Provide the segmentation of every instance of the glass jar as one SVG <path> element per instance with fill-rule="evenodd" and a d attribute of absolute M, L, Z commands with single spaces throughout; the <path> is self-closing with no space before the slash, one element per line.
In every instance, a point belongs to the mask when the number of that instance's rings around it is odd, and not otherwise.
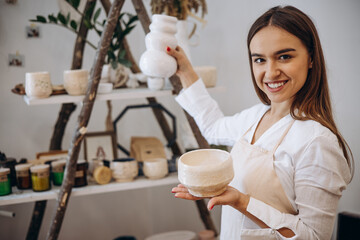
<path fill-rule="evenodd" d="M 32 187 L 33 191 L 38 192 L 45 191 L 50 189 L 50 166 L 47 164 L 40 164 L 42 165 L 37 165 L 30 167 L 31 176 L 32 182 Z"/>
<path fill-rule="evenodd" d="M 59 160 L 51 162 L 52 174 L 52 176 L 53 184 L 57 186 L 61 186 L 62 184 L 63 179 L 64 175 L 64 171 L 66 163 L 66 159 L 61 159 L 63 160 Z"/>
<path fill-rule="evenodd" d="M 0 196 L 2 196 L 7 195 L 12 193 L 12 188 L 10 178 L 10 169 L 8 168 L 0 168 Z"/>
<path fill-rule="evenodd" d="M 79 187 L 88 185 L 87 184 L 87 174 L 88 162 L 87 164 L 86 160 L 78 160 L 76 168 L 75 178 L 74 183 L 74 187 Z"/>
<path fill-rule="evenodd" d="M 30 167 L 33 165 L 28 163 L 29 164 L 24 163 L 26 164 L 19 164 L 15 166 L 17 188 L 22 190 L 23 189 L 29 189 L 31 188 L 31 184 Z"/>

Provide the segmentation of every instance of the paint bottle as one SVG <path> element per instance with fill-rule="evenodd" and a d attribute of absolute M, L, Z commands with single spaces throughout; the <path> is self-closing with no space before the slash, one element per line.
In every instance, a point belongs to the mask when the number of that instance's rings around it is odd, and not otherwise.
<path fill-rule="evenodd" d="M 45 191 L 50 189 L 50 166 L 47 164 L 40 164 L 42 165 L 37 165 L 30 167 L 31 176 L 32 182 L 32 187 L 33 191 L 38 192 Z"/>
<path fill-rule="evenodd" d="M 2 196 L 7 195 L 12 193 L 12 188 L 10 180 L 10 169 L 8 168 L 0 168 L 0 196 Z"/>
<path fill-rule="evenodd" d="M 75 177 L 74 183 L 74 187 L 79 187 L 88 185 L 87 184 L 87 174 L 88 162 L 87 164 L 86 160 L 78 160 L 77 163 Z"/>
<path fill-rule="evenodd" d="M 66 163 L 66 159 L 61 159 L 63 160 L 59 160 L 51 162 L 52 174 L 52 176 L 53 184 L 57 186 L 61 186 L 62 184 L 63 179 L 64 175 L 64 171 Z"/>
<path fill-rule="evenodd" d="M 29 189 L 31 188 L 31 184 L 30 167 L 33 165 L 28 163 L 29 164 L 24 163 L 26 164 L 21 164 L 15 165 L 16 176 L 17 188 L 22 190 L 23 189 Z"/>

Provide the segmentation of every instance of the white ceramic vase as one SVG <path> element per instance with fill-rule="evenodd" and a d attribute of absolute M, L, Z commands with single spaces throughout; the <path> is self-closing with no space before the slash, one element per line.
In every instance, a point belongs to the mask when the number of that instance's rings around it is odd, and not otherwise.
<path fill-rule="evenodd" d="M 187 57 L 190 61 L 191 63 L 191 58 L 189 44 L 188 24 L 186 20 L 179 20 L 177 23 L 177 32 L 175 36 L 178 42 L 178 44 L 184 51 Z"/>
<path fill-rule="evenodd" d="M 177 24 L 177 18 L 169 16 L 156 14 L 152 16 L 152 22 L 150 25 L 150 33 L 147 34 L 145 38 L 146 50 L 141 56 L 139 66 L 143 73 L 148 76 L 152 77 L 163 78 L 167 78 L 171 76 L 176 72 L 177 68 L 177 64 L 175 59 L 167 54 L 166 51 L 167 46 L 174 48 L 177 46 L 177 40 L 175 36 L 177 29 L 176 22 Z"/>

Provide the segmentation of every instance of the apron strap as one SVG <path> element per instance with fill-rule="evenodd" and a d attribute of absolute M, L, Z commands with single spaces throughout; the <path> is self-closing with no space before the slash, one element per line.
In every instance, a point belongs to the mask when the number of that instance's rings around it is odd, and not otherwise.
<path fill-rule="evenodd" d="M 274 154 L 276 150 L 283 140 L 292 126 L 295 121 L 295 119 L 293 119 L 283 134 L 276 145 L 275 146 L 272 151 L 272 154 Z"/>

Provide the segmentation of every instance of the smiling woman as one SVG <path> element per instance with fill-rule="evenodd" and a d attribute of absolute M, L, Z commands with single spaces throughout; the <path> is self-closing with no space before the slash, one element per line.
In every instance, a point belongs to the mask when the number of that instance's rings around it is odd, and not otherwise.
<path fill-rule="evenodd" d="M 308 16 L 295 7 L 286 6 L 272 8 L 258 18 L 249 30 L 247 43 L 254 87 L 262 103 L 229 117 L 225 117 L 216 103 L 207 92 L 201 79 L 199 79 L 181 48 L 167 49 L 167 52 L 177 60 L 178 68 L 177 73 L 185 89 L 176 99 L 181 106 L 194 117 L 204 137 L 212 144 L 222 144 L 232 146 L 231 155 L 234 167 L 234 178 L 224 193 L 209 200 L 208 206 L 210 210 L 216 205 L 223 205 L 222 212 L 221 239 L 284 239 L 295 236 L 299 239 L 330 239 L 335 220 L 338 203 L 343 191 L 350 182 L 353 175 L 353 160 L 351 152 L 336 126 L 332 114 L 323 54 L 319 38 L 313 23 Z M 172 190 L 176 197 L 191 200 L 200 199 L 191 195 L 185 186 L 179 185 Z"/>

